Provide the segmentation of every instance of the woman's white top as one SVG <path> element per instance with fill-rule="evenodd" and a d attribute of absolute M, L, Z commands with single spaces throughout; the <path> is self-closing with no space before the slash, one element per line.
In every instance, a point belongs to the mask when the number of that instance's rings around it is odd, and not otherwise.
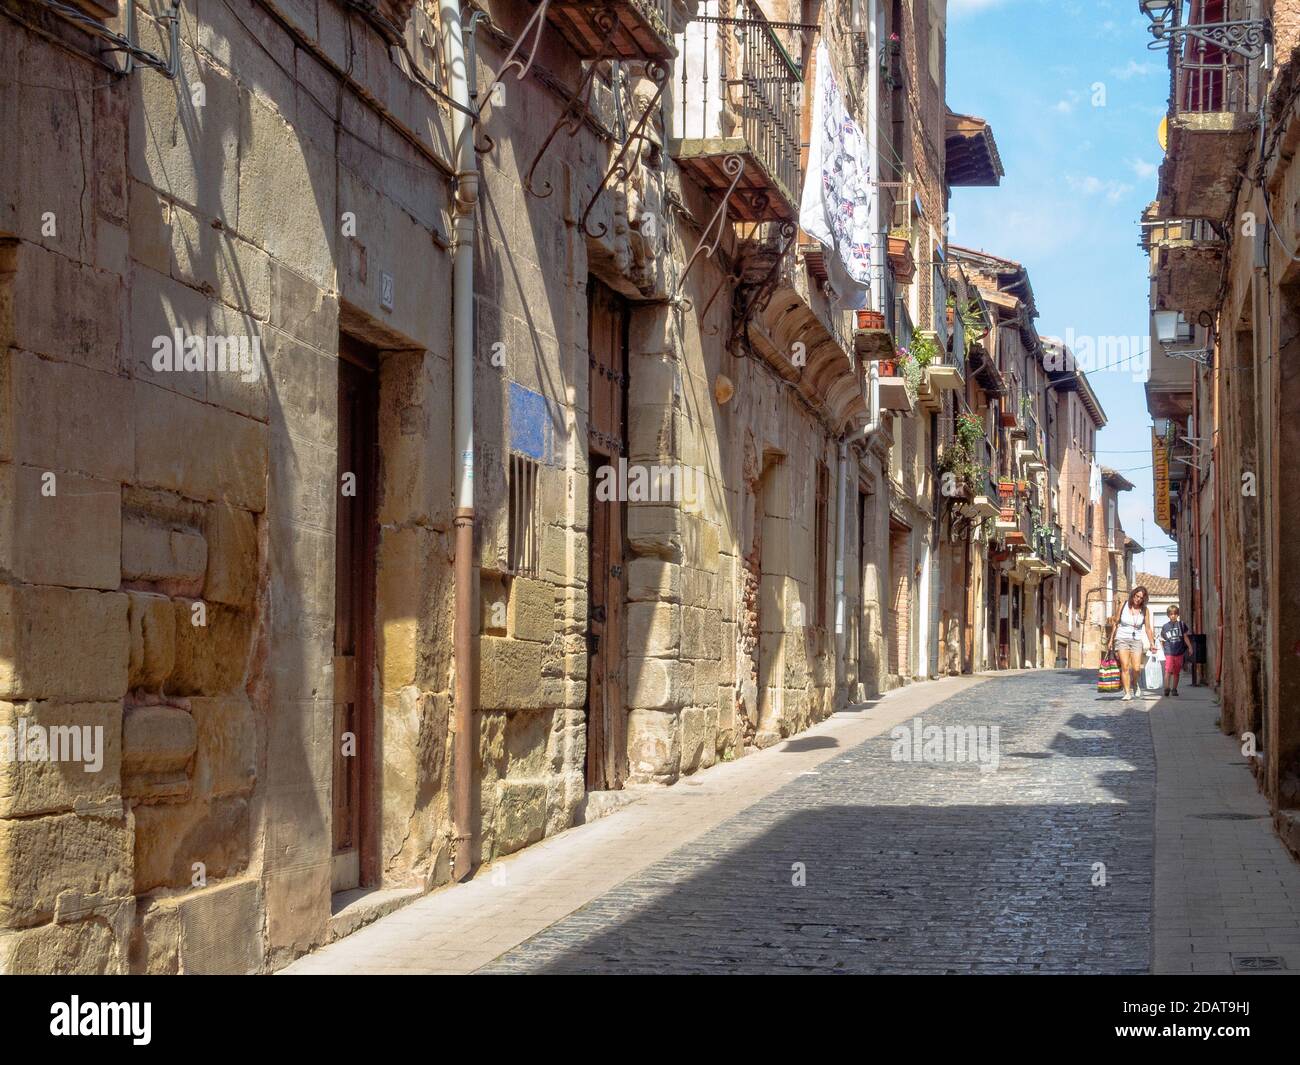
<path fill-rule="evenodd" d="M 1145 611 L 1134 608 L 1126 604 L 1121 611 L 1116 637 L 1117 640 L 1143 640 L 1145 633 Z"/>

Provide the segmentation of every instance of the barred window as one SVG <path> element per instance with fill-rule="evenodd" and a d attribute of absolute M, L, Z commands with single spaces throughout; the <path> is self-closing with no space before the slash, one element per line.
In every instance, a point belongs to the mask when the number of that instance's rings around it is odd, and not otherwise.
<path fill-rule="evenodd" d="M 511 572 L 523 576 L 535 576 L 537 572 L 539 532 L 538 525 L 537 490 L 539 465 L 533 460 L 520 454 L 510 454 L 509 469 L 508 561 Z"/>

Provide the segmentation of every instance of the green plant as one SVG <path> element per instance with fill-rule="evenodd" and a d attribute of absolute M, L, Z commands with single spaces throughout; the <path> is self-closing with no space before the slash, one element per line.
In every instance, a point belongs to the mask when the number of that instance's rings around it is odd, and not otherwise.
<path fill-rule="evenodd" d="M 915 401 L 918 395 L 922 377 L 922 367 L 914 353 L 916 345 L 914 340 L 913 349 L 909 351 L 900 350 L 900 356 L 898 360 L 898 367 L 904 377 L 905 385 L 909 398 Z"/>
<path fill-rule="evenodd" d="M 975 414 L 967 413 L 958 417 L 956 428 L 956 434 L 957 438 L 968 452 L 973 456 L 977 444 L 984 435 L 984 427 L 982 421 Z"/>
<path fill-rule="evenodd" d="M 915 360 L 919 368 L 924 369 L 940 358 L 940 351 L 937 341 L 933 335 L 918 332 L 913 338 L 910 353 Z"/>
<path fill-rule="evenodd" d="M 978 300 L 971 299 L 957 311 L 963 326 L 967 350 L 984 337 L 987 331 L 985 327 L 983 315 Z"/>

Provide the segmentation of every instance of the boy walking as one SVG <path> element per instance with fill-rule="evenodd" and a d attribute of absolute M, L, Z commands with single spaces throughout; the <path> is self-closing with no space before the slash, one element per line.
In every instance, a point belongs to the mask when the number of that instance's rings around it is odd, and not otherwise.
<path fill-rule="evenodd" d="M 1181 622 L 1179 608 L 1171 605 L 1167 612 L 1169 620 L 1161 627 L 1159 634 L 1165 655 L 1164 669 L 1165 671 L 1164 696 L 1178 696 L 1178 684 L 1187 648 L 1186 637 L 1189 631 L 1188 627 Z"/>

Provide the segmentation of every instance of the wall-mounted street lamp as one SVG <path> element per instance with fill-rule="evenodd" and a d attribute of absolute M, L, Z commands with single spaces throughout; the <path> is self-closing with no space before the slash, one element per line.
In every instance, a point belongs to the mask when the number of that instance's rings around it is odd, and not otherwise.
<path fill-rule="evenodd" d="M 1180 338 L 1180 325 L 1183 321 L 1180 312 L 1172 310 L 1154 310 L 1152 314 L 1155 336 L 1165 355 L 1171 358 L 1186 358 L 1203 365 L 1211 365 L 1212 353 L 1210 349 L 1189 350 L 1175 348 L 1171 346 L 1185 340 L 1186 336 Z"/>
<path fill-rule="evenodd" d="M 1153 50 L 1166 46 L 1176 47 L 1182 38 L 1192 37 L 1229 52 L 1251 59 L 1263 58 L 1272 42 L 1271 23 L 1266 19 L 1241 20 L 1196 24 L 1180 24 L 1182 0 L 1139 0 L 1139 7 L 1151 22 L 1150 31 L 1154 39 L 1147 47 Z"/>

